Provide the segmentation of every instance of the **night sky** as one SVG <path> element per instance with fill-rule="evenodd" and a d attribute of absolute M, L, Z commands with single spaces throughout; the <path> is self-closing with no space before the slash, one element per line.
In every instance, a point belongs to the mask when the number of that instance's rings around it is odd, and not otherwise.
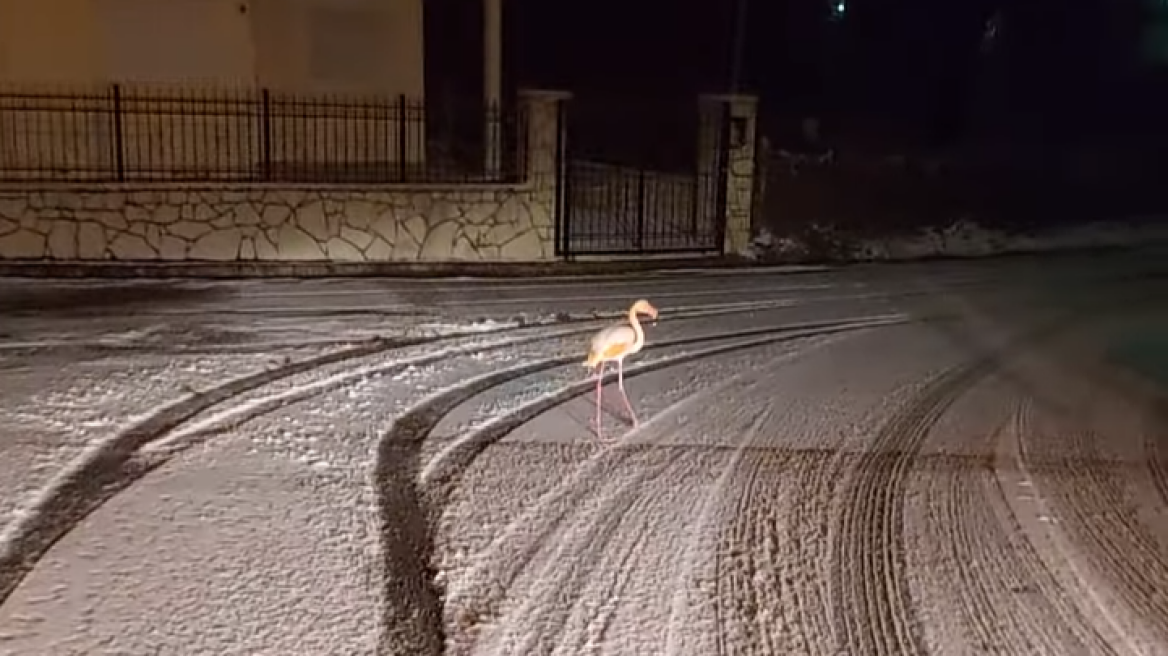
<path fill-rule="evenodd" d="M 817 115 L 852 120 L 876 119 L 912 126 L 930 139 L 944 141 L 969 131 L 972 113 L 981 125 L 1004 121 L 1047 138 L 1112 129 L 1148 130 L 1168 108 L 1163 97 L 1168 88 L 1163 66 L 1156 67 L 1149 57 L 1148 36 L 1159 0 L 949 0 L 848 0 L 845 8 L 833 0 L 745 0 L 746 22 L 740 87 L 759 94 L 768 113 L 786 116 Z M 593 0 L 573 4 L 540 0 L 506 0 L 505 81 L 509 88 L 525 85 L 572 89 L 582 96 L 695 97 L 698 93 L 731 89 L 736 15 L 743 0 Z M 475 97 L 481 90 L 481 5 L 463 0 L 426 0 L 428 92 L 445 91 Z"/>

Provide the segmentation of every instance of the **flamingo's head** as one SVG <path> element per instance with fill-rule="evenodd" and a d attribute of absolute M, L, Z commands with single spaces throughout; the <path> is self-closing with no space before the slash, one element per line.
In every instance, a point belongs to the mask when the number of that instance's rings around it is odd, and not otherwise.
<path fill-rule="evenodd" d="M 635 302 L 632 307 L 632 311 L 638 314 L 643 314 L 649 316 L 655 323 L 658 318 L 658 310 L 647 300 L 642 299 Z"/>

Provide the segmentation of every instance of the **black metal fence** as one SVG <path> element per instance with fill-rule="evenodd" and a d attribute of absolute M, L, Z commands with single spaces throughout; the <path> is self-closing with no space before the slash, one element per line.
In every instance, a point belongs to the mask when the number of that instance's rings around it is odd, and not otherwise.
<path fill-rule="evenodd" d="M 519 108 L 453 101 L 426 104 L 403 96 L 353 96 L 285 93 L 265 89 L 199 90 L 114 85 L 84 93 L 0 90 L 0 181 L 255 181 L 393 183 L 513 182 L 524 178 L 527 122 Z"/>
<path fill-rule="evenodd" d="M 563 205 L 558 218 L 557 255 L 578 255 L 718 252 L 724 247 L 729 134 L 728 114 L 723 107 L 701 112 L 696 102 L 661 106 L 641 113 L 624 111 L 620 104 L 611 104 L 608 112 L 598 111 L 595 105 L 576 112 L 579 106 L 573 99 L 565 112 L 568 138 L 563 180 Z"/>
<path fill-rule="evenodd" d="M 606 97 L 599 99 L 580 97 L 571 99 L 569 113 L 572 156 L 577 159 L 672 173 L 692 173 L 699 154 L 699 134 L 706 127 L 695 98 L 665 98 L 650 100 L 644 98 Z"/>

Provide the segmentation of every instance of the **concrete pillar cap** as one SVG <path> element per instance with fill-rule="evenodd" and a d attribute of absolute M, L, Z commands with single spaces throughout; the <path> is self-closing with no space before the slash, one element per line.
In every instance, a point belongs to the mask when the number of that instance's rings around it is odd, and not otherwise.
<path fill-rule="evenodd" d="M 561 90 L 539 89 L 519 89 L 517 93 L 520 98 L 539 101 L 545 101 L 547 102 L 570 99 L 573 95 L 571 91 Z"/>
<path fill-rule="evenodd" d="M 759 101 L 758 96 L 747 94 L 703 94 L 699 97 L 702 102 L 719 103 L 724 103 L 738 105 L 757 105 Z"/>

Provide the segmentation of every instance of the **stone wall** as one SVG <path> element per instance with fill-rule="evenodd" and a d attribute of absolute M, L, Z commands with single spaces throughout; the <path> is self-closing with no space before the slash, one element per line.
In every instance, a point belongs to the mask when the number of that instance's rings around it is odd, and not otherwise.
<path fill-rule="evenodd" d="M 336 187 L 188 187 L 152 188 L 71 188 L 19 191 L 0 189 L 0 258 L 9 260 L 236 261 L 302 261 L 325 260 L 351 262 L 430 261 L 532 261 L 552 258 L 552 223 L 547 204 L 533 201 L 533 192 L 523 187 L 448 187 L 425 190 L 367 190 Z"/>
<path fill-rule="evenodd" d="M 440 261 L 535 261 L 553 259 L 554 214 L 558 192 L 559 104 L 567 95 L 551 91 L 523 93 L 527 109 L 527 176 L 523 184 L 401 185 L 161 184 L 29 184 L 0 186 L 0 261 L 241 261 L 433 262 Z"/>
<path fill-rule="evenodd" d="M 701 97 L 701 105 L 704 116 L 699 142 L 700 171 L 714 171 L 720 165 L 714 161 L 723 147 L 727 150 L 727 170 L 725 194 L 725 240 L 723 249 L 726 254 L 745 255 L 749 253 L 753 227 L 757 118 L 758 97 L 743 95 L 709 95 Z M 720 119 L 723 115 L 729 119 L 729 143 L 721 144 L 722 136 Z M 702 193 L 718 193 L 714 188 Z"/>

